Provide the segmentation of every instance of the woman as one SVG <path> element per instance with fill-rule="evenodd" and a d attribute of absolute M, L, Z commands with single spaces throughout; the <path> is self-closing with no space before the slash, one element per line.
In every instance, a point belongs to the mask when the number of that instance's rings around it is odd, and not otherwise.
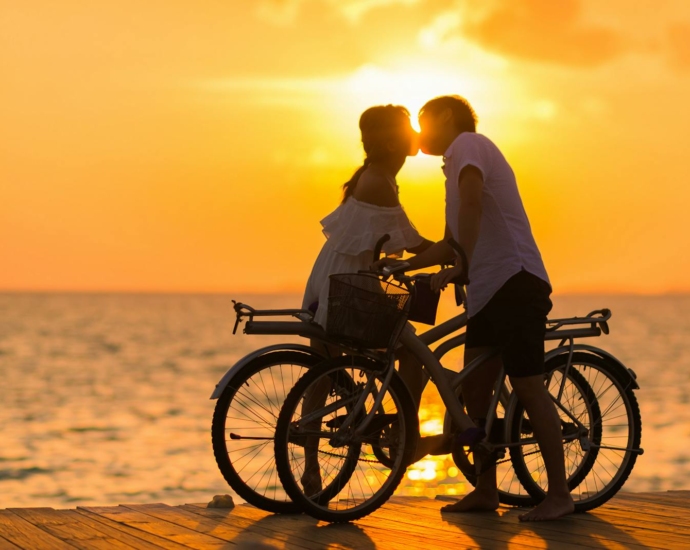
<path fill-rule="evenodd" d="M 425 250 L 434 243 L 421 237 L 408 218 L 399 201 L 396 176 L 404 164 L 407 156 L 418 153 L 417 135 L 411 126 L 408 110 L 401 106 L 387 105 L 368 108 L 360 117 L 359 126 L 366 157 L 363 164 L 344 186 L 344 195 L 341 205 L 321 221 L 327 239 L 314 265 L 306 287 L 302 306 L 315 312 L 314 321 L 325 328 L 328 302 L 329 276 L 335 273 L 356 272 L 370 267 L 375 244 L 386 232 L 392 238 L 382 247 L 388 256 L 401 254 L 404 250 L 416 254 Z"/>
<path fill-rule="evenodd" d="M 366 155 L 364 163 L 344 186 L 344 197 L 338 208 L 322 220 L 323 231 L 327 238 L 315 263 L 307 283 L 302 307 L 315 312 L 314 321 L 326 329 L 329 291 L 329 275 L 336 273 L 352 273 L 369 268 L 372 263 L 372 254 L 378 240 L 386 233 L 391 237 L 382 248 L 387 255 L 401 254 L 404 250 L 416 254 L 424 251 L 434 243 L 419 235 L 400 205 L 396 176 L 404 164 L 407 157 L 418 152 L 417 134 L 411 126 L 408 110 L 401 106 L 387 105 L 368 108 L 360 117 L 359 125 L 363 147 Z M 305 443 L 305 467 L 301 481 L 307 495 L 315 494 L 321 490 L 322 485 L 318 460 L 318 438 L 308 437 Z M 328 384 L 325 380 L 323 386 L 312 388 L 304 398 L 302 414 L 322 406 L 329 390 Z M 311 345 L 323 349 L 323 344 L 312 340 Z M 339 351 L 326 349 L 327 355 L 337 355 Z"/>

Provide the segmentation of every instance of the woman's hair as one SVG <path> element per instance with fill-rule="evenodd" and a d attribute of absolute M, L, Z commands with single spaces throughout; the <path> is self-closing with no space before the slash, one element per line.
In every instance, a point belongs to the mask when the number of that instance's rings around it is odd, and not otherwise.
<path fill-rule="evenodd" d="M 472 107 L 466 99 L 457 95 L 449 95 L 435 98 L 427 102 L 422 108 L 419 113 L 420 116 L 425 113 L 436 115 L 447 109 L 451 110 L 456 128 L 459 132 L 476 132 L 476 125 L 478 121 L 476 114 Z"/>
<path fill-rule="evenodd" d="M 397 141 L 405 138 L 411 134 L 410 114 L 406 107 L 390 105 L 374 106 L 363 112 L 359 121 L 362 142 L 366 157 L 363 164 L 343 186 L 344 193 L 343 202 L 347 200 L 353 193 L 358 180 L 371 162 L 383 160 L 392 154 L 387 145 L 392 141 Z"/>

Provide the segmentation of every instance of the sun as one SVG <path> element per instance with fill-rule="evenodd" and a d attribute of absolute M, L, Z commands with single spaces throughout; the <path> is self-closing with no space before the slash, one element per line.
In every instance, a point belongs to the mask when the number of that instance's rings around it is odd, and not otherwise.
<path fill-rule="evenodd" d="M 441 95 L 456 94 L 464 96 L 472 103 L 481 103 L 481 98 L 487 86 L 480 79 L 456 70 L 444 71 L 426 67 L 410 67 L 403 70 L 389 70 L 369 65 L 365 65 L 346 78 L 344 89 L 350 99 L 361 111 L 373 105 L 390 103 L 404 106 L 410 111 L 412 124 L 418 131 L 417 112 L 428 100 Z"/>

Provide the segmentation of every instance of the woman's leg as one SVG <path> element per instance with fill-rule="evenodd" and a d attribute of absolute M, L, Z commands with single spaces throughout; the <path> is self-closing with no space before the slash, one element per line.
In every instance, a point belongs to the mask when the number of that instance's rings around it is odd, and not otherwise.
<path fill-rule="evenodd" d="M 322 486 L 318 455 L 319 437 L 313 436 L 305 438 L 305 468 L 301 480 L 306 495 L 312 495 L 321 491 Z M 312 386 L 306 391 L 302 405 L 302 417 L 317 409 L 324 406 L 331 387 L 329 380 L 325 377 L 317 384 Z M 335 357 L 341 354 L 338 349 L 311 339 L 310 346 L 329 357 Z M 321 420 L 317 420 L 305 426 L 306 429 L 321 430 Z"/>

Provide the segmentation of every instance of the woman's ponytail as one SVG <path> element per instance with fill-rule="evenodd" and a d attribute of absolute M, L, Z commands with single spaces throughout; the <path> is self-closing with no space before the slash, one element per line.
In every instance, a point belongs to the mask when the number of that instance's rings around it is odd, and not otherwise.
<path fill-rule="evenodd" d="M 362 174 L 367 168 L 371 162 L 368 156 L 364 161 L 363 165 L 359 168 L 356 171 L 353 175 L 350 180 L 343 185 L 343 198 L 342 203 L 345 203 L 349 197 L 353 195 L 355 188 L 359 179 Z"/>

